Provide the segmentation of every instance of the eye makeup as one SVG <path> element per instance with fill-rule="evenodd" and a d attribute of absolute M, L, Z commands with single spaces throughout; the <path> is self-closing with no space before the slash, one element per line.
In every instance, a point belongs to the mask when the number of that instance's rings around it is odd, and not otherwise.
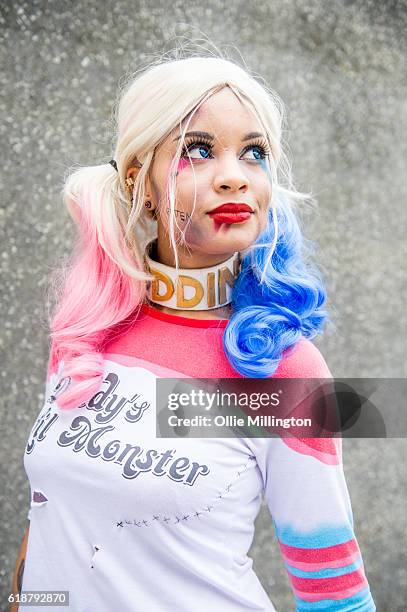
<path fill-rule="evenodd" d="M 189 165 L 189 161 L 183 157 L 180 157 L 177 168 L 177 176 L 180 171 L 181 171 L 187 166 Z"/>
<path fill-rule="evenodd" d="M 212 140 L 206 137 L 202 137 L 198 139 L 193 138 L 189 139 L 187 138 L 184 143 L 181 154 L 181 159 L 188 158 L 190 151 L 198 147 L 206 148 L 210 153 L 214 147 Z M 266 158 L 271 154 L 271 150 L 266 140 L 262 138 L 243 148 L 242 155 L 243 155 L 248 151 L 252 149 L 258 149 L 260 153 L 260 158 L 249 160 L 250 161 L 259 161 Z"/>
<path fill-rule="evenodd" d="M 215 141 L 215 136 L 208 132 L 197 130 L 186 132 L 185 136 L 186 138 L 190 137 L 207 138 L 211 141 Z M 242 138 L 242 142 L 245 141 L 260 137 L 265 137 L 261 132 L 250 132 Z M 181 134 L 172 140 L 176 141 L 181 138 Z"/>

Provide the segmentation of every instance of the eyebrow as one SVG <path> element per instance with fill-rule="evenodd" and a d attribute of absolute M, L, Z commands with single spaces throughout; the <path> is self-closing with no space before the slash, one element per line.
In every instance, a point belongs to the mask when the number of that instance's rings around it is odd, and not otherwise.
<path fill-rule="evenodd" d="M 213 134 L 203 131 L 190 131 L 185 134 L 186 137 L 191 137 L 206 138 L 212 141 L 215 140 L 215 136 Z M 256 138 L 265 137 L 263 133 L 257 132 L 251 132 L 242 137 L 242 142 Z M 181 136 L 178 136 L 172 140 L 175 141 L 181 138 Z"/>

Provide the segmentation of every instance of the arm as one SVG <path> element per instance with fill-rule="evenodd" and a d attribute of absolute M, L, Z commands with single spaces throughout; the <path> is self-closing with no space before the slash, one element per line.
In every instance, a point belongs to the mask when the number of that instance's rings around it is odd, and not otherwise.
<path fill-rule="evenodd" d="M 12 587 L 11 592 L 15 595 L 21 592 L 23 578 L 24 566 L 26 554 L 29 532 L 29 524 L 25 531 L 21 544 L 17 559 L 12 582 Z M 9 612 L 18 612 L 19 607 L 19 603 L 12 603 L 9 608 Z"/>
<path fill-rule="evenodd" d="M 342 438 L 308 438 L 278 437 L 259 441 L 257 457 L 264 484 L 264 492 L 272 518 L 281 553 L 294 595 L 297 612 L 372 612 L 376 610 L 365 574 L 361 553 L 354 532 L 353 515 L 342 463 Z M 299 344 L 297 350 L 285 360 L 281 373 L 282 377 L 297 379 L 306 378 L 333 378 L 326 363 L 316 346 L 308 341 Z"/>
<path fill-rule="evenodd" d="M 362 557 L 354 531 L 352 510 L 341 459 L 341 440 L 307 439 L 304 445 L 287 444 L 280 438 L 271 441 L 265 465 L 266 479 L 265 491 L 281 553 L 294 595 L 297 612 L 325 611 L 323 612 L 344 611 L 372 612 L 376 610 L 365 574 Z M 323 447 L 325 442 L 328 448 L 327 453 Z"/>

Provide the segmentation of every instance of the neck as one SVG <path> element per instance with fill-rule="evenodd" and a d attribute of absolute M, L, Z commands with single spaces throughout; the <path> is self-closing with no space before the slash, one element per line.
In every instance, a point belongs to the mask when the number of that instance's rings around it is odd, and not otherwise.
<path fill-rule="evenodd" d="M 221 262 L 216 262 L 198 267 L 182 267 L 176 268 L 160 260 L 157 239 L 152 241 L 147 245 L 144 260 L 146 268 L 154 278 L 148 285 L 148 302 L 151 306 L 169 314 L 198 319 L 229 319 L 232 313 L 231 300 L 233 285 L 239 273 L 240 263 L 240 257 L 238 252 L 229 257 L 223 258 Z"/>

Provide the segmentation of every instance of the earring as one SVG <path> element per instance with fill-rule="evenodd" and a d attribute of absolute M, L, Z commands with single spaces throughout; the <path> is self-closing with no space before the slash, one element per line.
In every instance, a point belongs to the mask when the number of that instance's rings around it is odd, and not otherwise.
<path fill-rule="evenodd" d="M 157 211 L 156 209 L 152 209 L 152 204 L 150 201 L 146 201 L 144 205 L 145 207 L 145 208 L 149 209 L 150 214 L 151 212 L 151 217 L 153 220 L 157 220 Z"/>
<path fill-rule="evenodd" d="M 125 180 L 125 184 L 126 184 L 128 189 L 130 190 L 134 184 L 134 182 L 133 178 L 130 177 Z"/>

